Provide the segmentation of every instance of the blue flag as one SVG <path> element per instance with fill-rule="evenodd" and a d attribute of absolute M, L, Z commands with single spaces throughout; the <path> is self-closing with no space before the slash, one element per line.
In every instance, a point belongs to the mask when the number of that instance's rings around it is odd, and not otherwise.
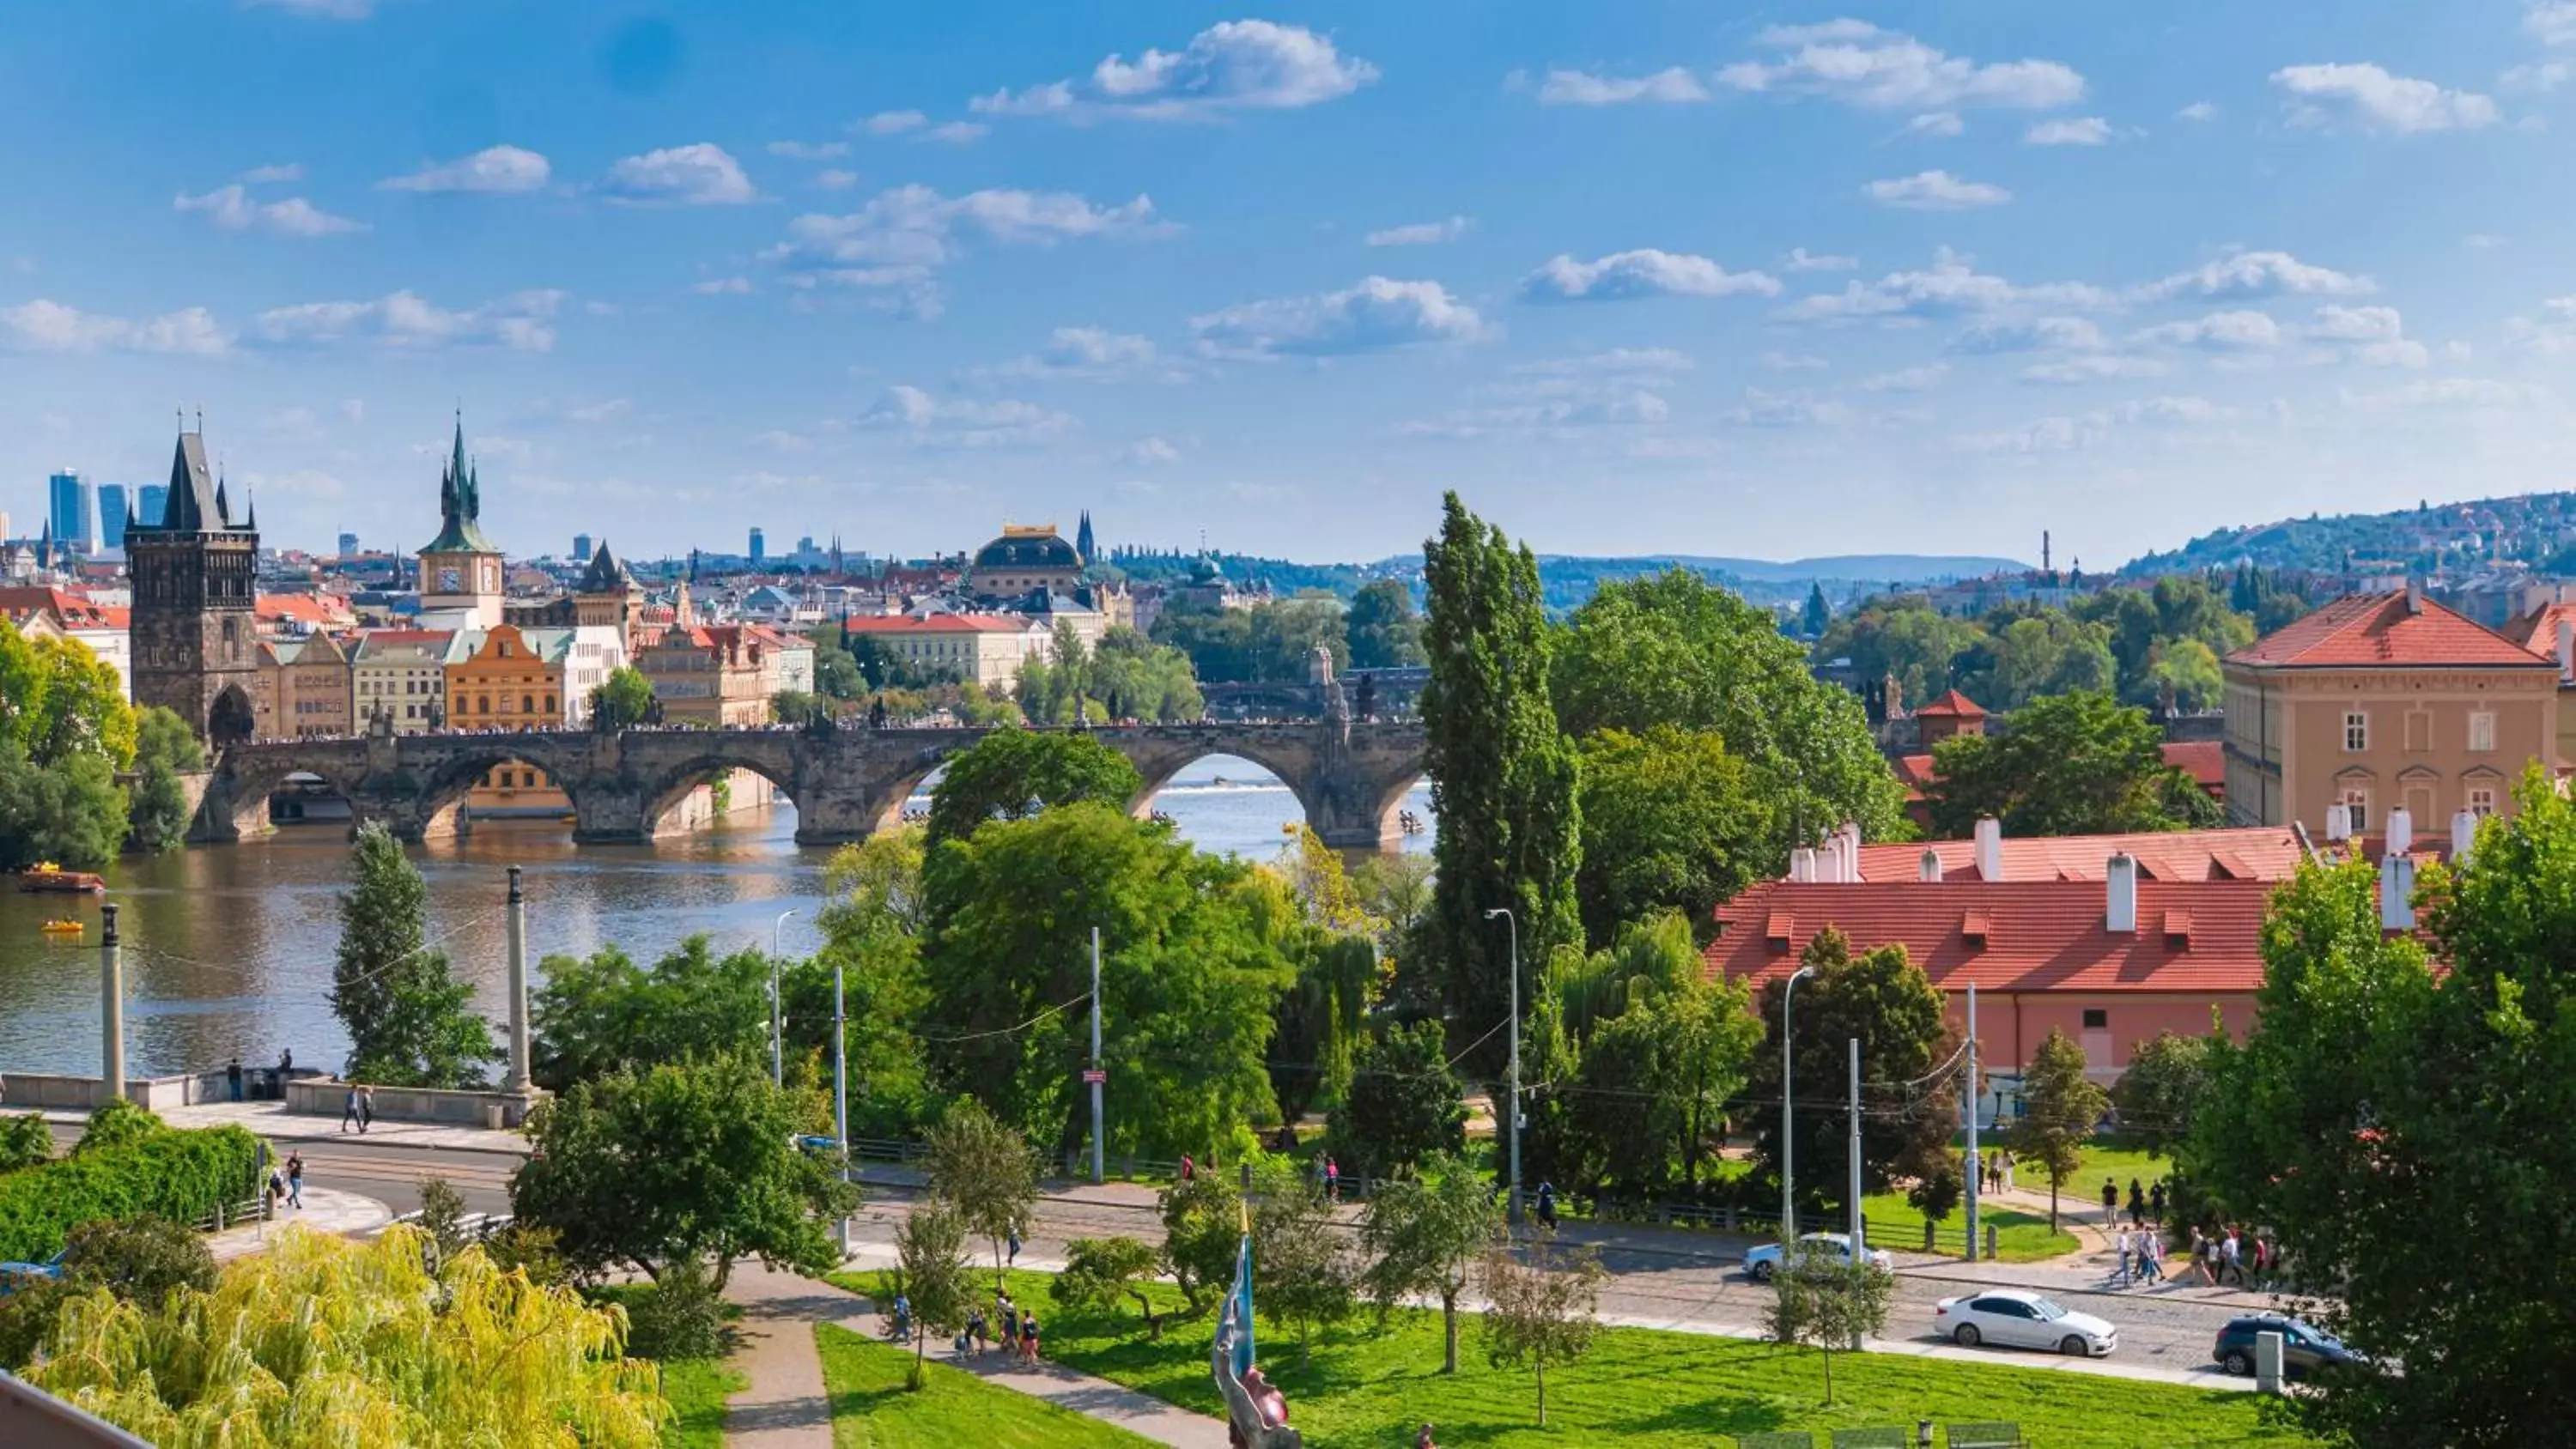
<path fill-rule="evenodd" d="M 1252 1239 L 1248 1232 L 1242 1236 L 1239 1252 L 1237 1273 L 1231 1295 L 1237 1305 L 1237 1316 L 1240 1330 L 1233 1352 L 1235 1370 L 1238 1376 L 1248 1373 L 1255 1363 L 1253 1318 L 1254 1314 L 1252 1254 Z"/>

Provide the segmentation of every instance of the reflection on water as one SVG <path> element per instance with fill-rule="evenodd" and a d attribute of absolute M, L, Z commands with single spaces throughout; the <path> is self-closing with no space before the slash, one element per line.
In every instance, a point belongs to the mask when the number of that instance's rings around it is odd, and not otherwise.
<path fill-rule="evenodd" d="M 285 1046 L 304 1064 L 336 1066 L 347 1045 L 327 1005 L 347 856 L 345 830 L 334 824 L 284 829 L 264 840 L 123 861 L 107 872 L 124 939 L 129 1071 L 138 1076 L 217 1066 L 236 1053 L 249 1065 L 271 1063 Z M 428 886 L 431 935 L 497 1018 L 503 1001 L 505 866 L 525 867 L 530 955 L 585 954 L 611 942 L 646 960 L 695 932 L 711 933 L 721 946 L 768 945 L 775 929 L 789 952 L 811 951 L 827 850 L 796 847 L 792 807 L 736 813 L 722 829 L 641 846 L 574 846 L 561 822 L 484 821 L 466 837 L 414 849 Z M 0 890 L 0 1071 L 96 1073 L 98 1066 L 98 898 L 28 895 Z M 1199 846 L 1268 861 L 1278 854 L 1282 824 L 1303 817 L 1289 791 L 1251 763 L 1211 757 L 1158 795 L 1155 805 Z M 36 928 L 56 915 L 85 920 L 90 932 L 63 944 Z M 1429 823 L 1428 789 L 1416 789 L 1404 806 Z M 1428 849 L 1429 834 L 1407 838 L 1406 849 Z"/>

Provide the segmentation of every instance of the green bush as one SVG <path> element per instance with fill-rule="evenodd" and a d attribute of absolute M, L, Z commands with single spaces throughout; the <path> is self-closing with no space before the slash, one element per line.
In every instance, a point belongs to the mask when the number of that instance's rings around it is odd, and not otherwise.
<path fill-rule="evenodd" d="M 72 1150 L 76 1154 L 103 1148 L 125 1146 L 168 1129 L 166 1122 L 155 1114 L 124 1097 L 116 1097 L 94 1110 L 82 1137 Z"/>
<path fill-rule="evenodd" d="M 730 1349 L 725 1320 L 725 1304 L 703 1263 L 686 1258 L 667 1268 L 650 1290 L 628 1297 L 629 1333 L 626 1348 L 628 1356 L 659 1361 L 722 1358 Z"/>
<path fill-rule="evenodd" d="M 65 1247 L 72 1227 L 98 1219 L 125 1220 L 150 1212 L 184 1224 L 204 1218 L 219 1205 L 230 1206 L 257 1195 L 266 1148 L 256 1136 L 242 1128 L 229 1126 L 202 1130 L 161 1130 L 112 1146 L 88 1145 L 68 1158 L 0 1177 L 0 1260 L 42 1261 Z"/>
<path fill-rule="evenodd" d="M 0 1128 L 0 1173 L 13 1172 L 44 1163 L 53 1156 L 52 1137 L 46 1121 L 41 1115 L 29 1113 L 11 1117 Z"/>

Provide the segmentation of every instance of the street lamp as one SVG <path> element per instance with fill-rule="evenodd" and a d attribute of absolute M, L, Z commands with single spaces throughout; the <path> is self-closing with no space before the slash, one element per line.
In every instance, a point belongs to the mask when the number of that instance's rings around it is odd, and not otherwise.
<path fill-rule="evenodd" d="M 781 964 L 783 953 L 783 927 L 786 920 L 798 914 L 797 910 L 790 909 L 779 914 L 773 926 L 773 949 L 771 957 L 771 1010 L 773 1078 L 774 1084 L 783 1086 L 783 1030 Z"/>
<path fill-rule="evenodd" d="M 1510 976 L 1509 995 L 1510 1037 L 1508 1078 L 1509 1090 L 1507 1135 L 1509 1174 L 1508 1219 L 1516 1225 L 1522 1218 L 1522 1184 L 1519 1135 L 1521 1123 L 1520 1094 L 1520 1016 L 1517 953 L 1517 917 L 1507 906 L 1487 909 L 1483 915 L 1489 920 L 1499 916 L 1506 919 L 1510 932 Z"/>
<path fill-rule="evenodd" d="M 1794 1057 L 1791 1015 L 1794 987 L 1801 978 L 1814 974 L 1816 968 L 1807 965 L 1793 973 L 1784 985 L 1782 1030 L 1783 1078 L 1781 1171 L 1782 1177 L 1782 1262 L 1787 1265 L 1796 1240 L 1793 1159 L 1794 1131 L 1792 1078 Z"/>

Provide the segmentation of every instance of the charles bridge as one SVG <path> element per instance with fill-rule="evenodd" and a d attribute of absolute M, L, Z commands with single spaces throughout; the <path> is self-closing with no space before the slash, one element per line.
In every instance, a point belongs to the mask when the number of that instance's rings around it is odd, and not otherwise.
<path fill-rule="evenodd" d="M 190 840 L 225 843 L 267 831 L 269 797 L 296 775 L 316 776 L 349 801 L 354 823 L 382 821 L 400 838 L 416 839 L 448 830 L 473 783 L 498 766 L 521 763 L 538 769 L 571 800 L 578 843 L 650 842 L 667 813 L 693 789 L 732 770 L 747 770 L 773 783 L 796 807 L 798 844 L 855 842 L 897 822 L 911 793 L 946 761 L 990 732 L 980 728 L 741 728 L 437 733 L 241 743 L 225 749 L 207 778 Z M 1400 840 L 1399 802 L 1423 773 L 1425 738 L 1418 722 L 1330 718 L 1282 723 L 1198 723 L 1097 727 L 1083 732 L 1130 759 L 1146 783 L 1129 808 L 1143 815 L 1154 794 L 1190 763 L 1211 755 L 1235 755 L 1272 771 L 1294 794 L 1319 838 L 1343 851 L 1393 850 Z"/>

